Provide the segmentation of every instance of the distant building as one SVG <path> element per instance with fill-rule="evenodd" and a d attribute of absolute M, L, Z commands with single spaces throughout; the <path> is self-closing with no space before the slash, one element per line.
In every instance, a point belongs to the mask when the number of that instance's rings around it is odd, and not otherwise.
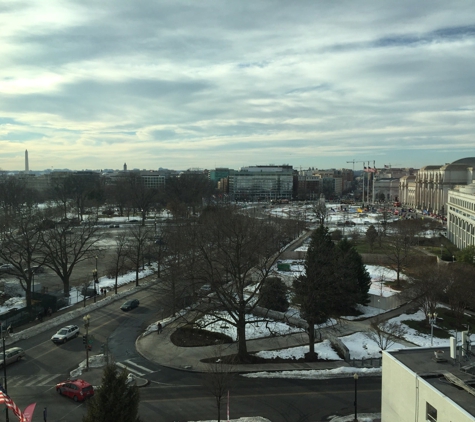
<path fill-rule="evenodd" d="M 422 421 L 437 422 L 471 422 L 475 421 L 475 390 L 473 386 L 473 377 L 474 363 L 469 360 L 461 366 L 450 358 L 449 348 L 439 348 L 417 348 L 382 352 L 382 397 L 381 420 L 393 422 Z"/>
<path fill-rule="evenodd" d="M 473 169 L 475 166 L 475 157 L 468 157 L 443 166 L 439 165 L 431 165 L 423 167 L 418 171 L 414 180 L 407 177 L 400 178 L 400 198 L 401 202 L 408 206 L 436 214 L 445 215 L 448 196 L 448 192 L 456 186 L 471 184 L 474 179 Z"/>
<path fill-rule="evenodd" d="M 229 179 L 229 193 L 232 200 L 250 200 L 254 201 L 263 200 L 269 201 L 274 199 L 292 199 L 293 185 L 293 167 L 289 165 L 276 166 L 278 165 L 269 165 L 267 166 L 256 166 L 244 167 L 238 171 L 234 170 L 230 172 Z"/>
<path fill-rule="evenodd" d="M 460 249 L 475 245 L 475 182 L 472 182 L 470 185 L 458 186 L 448 192 L 447 215 L 447 237 L 452 243 Z"/>

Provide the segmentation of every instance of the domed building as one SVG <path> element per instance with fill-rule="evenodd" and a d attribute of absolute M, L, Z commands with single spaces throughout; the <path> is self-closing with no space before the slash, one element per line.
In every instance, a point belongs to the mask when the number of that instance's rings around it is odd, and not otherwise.
<path fill-rule="evenodd" d="M 399 184 L 399 189 L 400 201 L 408 207 L 410 207 L 436 214 L 447 215 L 447 204 L 449 191 L 457 186 L 471 184 L 475 179 L 475 157 L 467 157 L 445 165 L 429 165 L 421 168 L 415 176 L 406 176 L 401 178 Z"/>

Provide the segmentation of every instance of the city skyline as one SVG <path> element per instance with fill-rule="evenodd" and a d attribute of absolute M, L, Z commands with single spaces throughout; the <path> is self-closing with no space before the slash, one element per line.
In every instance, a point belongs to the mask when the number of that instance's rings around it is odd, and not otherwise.
<path fill-rule="evenodd" d="M 30 172 L 55 168 L 84 169 L 121 169 L 125 161 L 131 169 L 239 168 L 252 165 L 288 164 L 296 168 L 347 168 L 362 169 L 364 160 L 381 169 L 384 165 L 419 168 L 426 165 L 443 165 L 474 154 L 475 110 L 473 65 L 475 61 L 475 12 L 463 2 L 399 3 L 308 1 L 217 2 L 144 1 L 139 4 L 119 0 L 96 3 L 59 1 L 7 3 L 0 14 L 2 28 L 0 66 L 0 170 L 23 170 L 27 149 Z"/>

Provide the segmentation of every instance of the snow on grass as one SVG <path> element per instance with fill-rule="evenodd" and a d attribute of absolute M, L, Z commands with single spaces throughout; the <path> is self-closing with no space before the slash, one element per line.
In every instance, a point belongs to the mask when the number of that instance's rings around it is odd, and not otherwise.
<path fill-rule="evenodd" d="M 265 372 L 258 372 L 245 374 L 241 374 L 241 376 L 249 378 L 276 378 L 299 379 L 323 379 L 335 377 L 336 378 L 340 378 L 347 375 L 349 377 L 353 376 L 353 374 L 379 376 L 381 375 L 381 368 L 367 368 L 345 367 L 341 367 L 339 368 L 320 370 L 305 370 L 287 371 Z"/>
<path fill-rule="evenodd" d="M 347 336 L 340 337 L 340 339 L 345 345 L 349 349 L 351 358 L 358 359 L 379 358 L 381 357 L 380 348 L 374 340 L 368 338 L 365 334 L 361 332 L 357 332 Z M 407 347 L 399 343 L 396 343 L 387 350 L 391 350 L 404 348 Z"/>
<path fill-rule="evenodd" d="M 422 321 L 426 318 L 424 312 L 420 310 L 413 314 L 402 314 L 396 317 L 391 319 L 390 322 L 398 322 L 403 324 L 407 328 L 407 332 L 404 336 L 405 339 L 410 342 L 422 347 L 431 347 L 431 338 L 430 334 L 421 333 L 403 323 L 403 321 L 407 320 Z M 449 347 L 449 338 L 442 339 L 434 336 L 433 339 L 433 346 Z"/>
<path fill-rule="evenodd" d="M 249 314 L 245 316 L 248 322 L 246 325 L 246 339 L 250 340 L 264 337 L 268 337 L 278 335 L 285 335 L 295 333 L 301 333 L 302 329 L 291 327 L 289 325 L 271 320 L 263 322 L 261 317 L 257 317 Z M 209 331 L 222 333 L 230 337 L 235 341 L 237 340 L 237 331 L 235 327 L 223 321 L 217 321 L 215 316 L 206 315 L 197 321 L 198 325 Z M 223 313 L 217 316 L 219 317 L 226 318 L 227 314 Z"/>
<path fill-rule="evenodd" d="M 270 351 L 263 351 L 256 353 L 256 356 L 267 359 L 281 358 L 284 359 L 303 359 L 305 354 L 309 351 L 308 345 L 304 346 L 299 346 L 285 349 Z M 323 342 L 315 344 L 315 352 L 318 353 L 318 358 L 326 360 L 342 360 L 335 351 L 332 347 L 329 340 L 324 340 Z"/>

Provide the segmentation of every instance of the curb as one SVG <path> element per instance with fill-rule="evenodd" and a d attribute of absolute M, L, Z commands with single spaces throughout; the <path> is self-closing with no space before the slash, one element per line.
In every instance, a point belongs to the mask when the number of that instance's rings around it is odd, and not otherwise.
<path fill-rule="evenodd" d="M 51 318 L 48 322 L 38 323 L 38 324 L 16 333 L 11 334 L 5 340 L 6 345 L 11 345 L 21 340 L 27 339 L 33 336 L 44 332 L 50 329 L 66 323 L 74 319 L 85 315 L 93 310 L 103 307 L 113 302 L 120 300 L 148 287 L 156 280 L 152 281 L 147 281 L 138 286 L 134 286 L 122 292 L 104 298 L 98 302 L 90 304 L 84 307 L 70 311 L 60 315 Z"/>

